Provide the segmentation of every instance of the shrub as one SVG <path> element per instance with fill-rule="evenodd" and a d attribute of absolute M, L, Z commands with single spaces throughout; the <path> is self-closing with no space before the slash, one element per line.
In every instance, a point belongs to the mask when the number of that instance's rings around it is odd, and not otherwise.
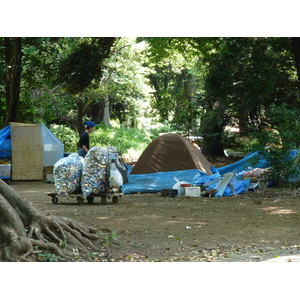
<path fill-rule="evenodd" d="M 78 141 L 78 134 L 73 130 L 67 126 L 63 125 L 52 124 L 49 129 L 64 145 L 64 152 L 69 153 L 73 152 L 77 152 L 77 147 L 76 145 Z"/>
<path fill-rule="evenodd" d="M 98 125 L 95 130 L 90 136 L 90 146 L 96 146 L 101 148 L 105 148 L 108 146 L 112 146 L 118 149 L 118 141 L 120 141 L 120 150 L 122 154 L 128 154 L 129 156 L 138 157 L 153 139 L 159 136 L 160 129 L 159 127 L 154 130 L 150 130 L 133 128 L 129 128 L 109 127 L 102 125 Z M 78 135 L 75 131 L 68 127 L 64 125 L 51 125 L 50 128 L 51 132 L 55 134 L 58 139 L 64 144 L 64 151 L 68 153 L 73 152 L 77 152 L 77 148 L 76 145 L 79 139 Z"/>
<path fill-rule="evenodd" d="M 288 185 L 291 183 L 291 179 L 297 178 L 299 173 L 299 165 L 295 159 L 291 155 L 291 150 L 298 148 L 300 139 L 300 117 L 299 110 L 294 108 L 289 108 L 283 104 L 279 106 L 273 105 L 266 113 L 266 117 L 268 121 L 272 126 L 274 130 L 272 131 L 258 131 L 254 134 L 257 140 L 257 145 L 252 149 L 259 151 L 261 157 L 265 159 L 271 167 L 269 177 L 268 179 L 276 181 L 280 186 Z M 281 138 L 279 143 L 278 134 Z"/>

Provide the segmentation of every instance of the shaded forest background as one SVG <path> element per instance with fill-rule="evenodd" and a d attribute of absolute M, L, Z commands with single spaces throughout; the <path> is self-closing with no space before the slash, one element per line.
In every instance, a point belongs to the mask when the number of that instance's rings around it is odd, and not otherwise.
<path fill-rule="evenodd" d="M 283 135 L 283 144 L 288 149 L 298 147 L 299 135 L 299 111 L 300 38 L 275 37 L 209 38 L 198 37 L 180 38 L 173 37 L 128 38 L 105 37 L 93 38 L 69 38 L 5 37 L 0 39 L 0 121 L 2 128 L 13 121 L 31 123 L 45 123 L 65 143 L 67 151 L 76 151 L 76 140 L 80 132 L 84 130 L 84 121 L 91 120 L 101 125 L 101 133 L 105 132 L 104 140 L 123 138 L 123 152 L 138 149 L 127 145 L 124 131 L 127 130 L 141 142 L 142 147 L 161 132 L 172 131 L 191 136 L 202 137 L 197 141 L 206 155 L 217 156 L 224 155 L 224 149 L 249 150 L 255 143 L 262 144 L 260 137 L 263 125 L 268 122 Z M 227 128 L 235 128 L 238 134 L 234 134 Z M 95 134 L 94 145 L 100 139 Z M 118 127 L 118 136 L 114 133 Z"/>

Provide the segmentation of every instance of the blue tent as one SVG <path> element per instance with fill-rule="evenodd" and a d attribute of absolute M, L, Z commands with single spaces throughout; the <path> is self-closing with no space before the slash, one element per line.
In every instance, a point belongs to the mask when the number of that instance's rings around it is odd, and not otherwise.
<path fill-rule="evenodd" d="M 9 125 L 4 128 L 5 129 L 0 130 L 0 158 L 10 158 L 12 155 L 11 136 L 10 133 L 10 125 Z"/>

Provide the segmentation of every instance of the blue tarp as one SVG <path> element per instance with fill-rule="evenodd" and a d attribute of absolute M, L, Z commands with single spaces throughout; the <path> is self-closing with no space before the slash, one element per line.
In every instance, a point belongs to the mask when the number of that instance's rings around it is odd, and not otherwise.
<path fill-rule="evenodd" d="M 265 168 L 270 167 L 267 163 L 265 159 L 263 159 L 259 156 L 258 152 L 252 152 L 246 156 L 242 159 L 232 164 L 218 168 L 217 167 L 218 172 L 222 175 L 226 173 L 231 172 L 236 170 L 236 173 L 239 173 L 243 171 L 252 169 L 257 168 Z"/>
<path fill-rule="evenodd" d="M 3 158 L 11 157 L 12 155 L 11 139 L 10 130 L 10 125 L 7 126 L 1 130 L 0 131 L 0 157 Z"/>
<path fill-rule="evenodd" d="M 196 169 L 179 171 L 165 172 L 146 174 L 138 174 L 130 175 L 131 168 L 129 168 L 128 183 L 123 185 L 122 191 L 126 194 L 137 193 L 142 193 L 159 192 L 163 189 L 171 189 L 176 182 L 174 178 L 175 177 L 181 181 L 186 181 L 193 185 L 202 185 L 207 182 L 211 181 L 215 178 L 226 173 L 231 172 L 236 170 L 236 174 L 242 171 L 257 168 L 267 168 L 266 160 L 260 158 L 257 152 L 252 152 L 242 159 L 230 165 L 218 168 L 212 167 L 213 175 L 209 176 L 202 172 Z M 237 194 L 247 191 L 250 183 L 249 180 L 240 180 L 233 178 L 230 182 Z M 223 195 L 228 196 L 233 195 L 231 189 L 227 187 Z M 214 189 L 214 186 L 210 187 Z"/>
<path fill-rule="evenodd" d="M 64 145 L 59 140 L 44 124 L 40 124 L 41 136 L 42 143 L 43 149 L 43 166 L 53 166 L 58 160 L 64 156 Z M 0 130 L 0 158 L 12 158 L 12 146 L 11 139 L 10 124 L 4 128 L 5 129 Z"/>
<path fill-rule="evenodd" d="M 162 172 L 146 174 L 137 174 L 129 175 L 128 183 L 124 184 L 122 188 L 122 192 L 126 194 L 137 193 L 139 192 L 144 193 L 159 192 L 163 189 L 171 189 L 176 182 L 174 177 L 181 181 L 186 181 L 191 184 L 198 185 L 202 177 L 206 174 L 196 169 L 191 170 L 187 170 L 166 172 Z"/>

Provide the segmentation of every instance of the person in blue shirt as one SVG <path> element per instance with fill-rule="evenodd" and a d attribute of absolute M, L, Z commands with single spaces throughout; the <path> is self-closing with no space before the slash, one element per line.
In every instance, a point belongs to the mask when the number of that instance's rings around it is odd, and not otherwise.
<path fill-rule="evenodd" d="M 86 129 L 85 131 L 81 133 L 80 138 L 78 144 L 78 155 L 85 157 L 85 156 L 88 152 L 90 148 L 89 138 L 89 134 L 91 134 L 94 130 L 96 125 L 95 123 L 91 121 L 87 121 L 85 125 Z"/>

